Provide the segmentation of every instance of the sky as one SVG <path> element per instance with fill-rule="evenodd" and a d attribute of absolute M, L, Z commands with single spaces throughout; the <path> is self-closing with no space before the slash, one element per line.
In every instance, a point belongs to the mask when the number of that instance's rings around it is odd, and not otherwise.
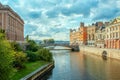
<path fill-rule="evenodd" d="M 24 36 L 29 35 L 31 39 L 36 40 L 41 40 L 45 39 L 52 38 L 56 40 L 68 41 L 69 39 L 69 30 L 75 28 L 76 30 L 79 26 L 81 21 L 88 25 L 98 21 L 108 21 L 120 16 L 120 0 L 0 0 L 1 3 L 5 5 L 9 5 L 14 11 L 18 13 L 24 21 L 25 22 L 24 29 Z"/>

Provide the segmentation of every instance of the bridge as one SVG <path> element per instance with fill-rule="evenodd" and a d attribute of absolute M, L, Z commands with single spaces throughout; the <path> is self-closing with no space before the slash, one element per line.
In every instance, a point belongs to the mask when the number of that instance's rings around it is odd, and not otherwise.
<path fill-rule="evenodd" d="M 66 50 L 79 51 L 79 45 L 75 45 L 63 44 L 46 44 L 48 45 L 44 45 L 44 47 L 49 48 L 51 50 Z M 54 48 L 57 47 L 60 46 L 63 48 Z"/>

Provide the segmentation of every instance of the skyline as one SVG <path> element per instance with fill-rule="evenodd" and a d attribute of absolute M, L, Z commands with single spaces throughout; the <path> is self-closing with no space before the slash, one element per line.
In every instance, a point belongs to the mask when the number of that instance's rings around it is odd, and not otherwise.
<path fill-rule="evenodd" d="M 32 36 L 31 37 L 31 39 L 38 40 L 42 40 L 46 38 L 53 38 L 56 40 L 69 40 L 69 29 L 78 28 L 80 23 L 81 22 L 85 22 L 85 24 L 90 24 L 94 22 L 101 21 L 108 21 L 117 17 L 120 16 L 120 0 L 105 0 L 107 1 L 101 0 L 86 0 L 82 1 L 78 0 L 74 1 L 75 0 L 53 0 L 55 1 L 47 0 L 30 0 L 29 2 L 24 0 L 4 0 L 0 0 L 1 3 L 5 5 L 8 5 L 16 12 L 21 16 L 25 23 L 24 28 L 25 29 L 24 32 L 25 36 L 28 35 Z"/>

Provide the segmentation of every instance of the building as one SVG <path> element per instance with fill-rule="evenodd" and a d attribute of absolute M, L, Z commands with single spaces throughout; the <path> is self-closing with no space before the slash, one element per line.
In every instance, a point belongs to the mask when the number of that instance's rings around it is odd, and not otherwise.
<path fill-rule="evenodd" d="M 2 5 L 0 2 L 0 28 L 4 30 L 5 30 L 6 38 L 10 41 L 24 41 L 24 22 L 18 14 L 14 11 L 7 5 Z"/>
<path fill-rule="evenodd" d="M 111 22 L 108 26 L 107 25 L 105 31 L 106 29 L 106 36 L 105 40 L 106 48 L 116 49 L 120 49 L 120 17 L 117 18 L 112 21 Z"/>
<path fill-rule="evenodd" d="M 80 40 L 80 35 L 79 31 L 78 31 L 74 29 L 72 30 L 71 28 L 70 33 L 70 45 L 74 45 L 79 44 Z"/>
<path fill-rule="evenodd" d="M 98 30 L 96 30 L 95 37 L 95 46 L 100 48 L 104 48 L 105 46 L 105 33 L 106 35 L 105 30 L 105 26 L 101 26 L 101 28 L 100 26 Z"/>
<path fill-rule="evenodd" d="M 80 26 L 79 30 L 80 36 L 80 43 L 78 44 L 82 45 L 86 45 L 87 43 L 87 27 L 84 26 L 84 23 L 81 23 Z"/>
<path fill-rule="evenodd" d="M 95 24 L 93 24 L 87 27 L 87 45 L 90 46 L 94 46 L 95 44 L 95 36 L 96 28 Z"/>
<path fill-rule="evenodd" d="M 87 27 L 84 26 L 84 23 L 81 23 L 79 28 L 77 30 L 73 29 L 70 29 L 70 45 L 77 45 L 77 44 L 81 45 L 85 45 L 87 41 Z"/>

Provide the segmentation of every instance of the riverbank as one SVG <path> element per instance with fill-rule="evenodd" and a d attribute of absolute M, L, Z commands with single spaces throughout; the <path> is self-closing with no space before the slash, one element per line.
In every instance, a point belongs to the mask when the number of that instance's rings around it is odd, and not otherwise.
<path fill-rule="evenodd" d="M 110 58 L 112 58 L 120 60 L 120 50 L 118 49 L 112 49 L 100 48 L 88 46 L 79 46 L 80 52 L 84 53 L 85 54 L 93 54 L 99 56 L 103 56 L 104 52 L 106 52 L 106 56 Z"/>
<path fill-rule="evenodd" d="M 13 77 L 10 79 L 14 80 L 18 80 L 27 75 L 34 71 L 40 67 L 41 67 L 49 62 L 41 61 L 37 61 L 35 62 L 29 62 L 25 63 L 26 68 L 21 69 L 21 70 L 15 72 Z"/>
<path fill-rule="evenodd" d="M 41 80 L 45 75 L 49 73 L 49 71 L 51 71 L 54 67 L 54 62 L 50 62 L 52 63 L 49 63 L 45 65 L 44 65 L 31 73 L 20 79 L 21 80 Z"/>

